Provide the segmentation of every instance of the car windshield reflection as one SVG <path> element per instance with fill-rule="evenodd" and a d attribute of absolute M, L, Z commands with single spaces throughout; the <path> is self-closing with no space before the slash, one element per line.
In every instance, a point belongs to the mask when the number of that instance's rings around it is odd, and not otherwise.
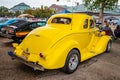
<path fill-rule="evenodd" d="M 51 23 L 64 24 L 70 24 L 71 23 L 71 19 L 70 18 L 58 17 L 56 18 L 54 18 Z"/>

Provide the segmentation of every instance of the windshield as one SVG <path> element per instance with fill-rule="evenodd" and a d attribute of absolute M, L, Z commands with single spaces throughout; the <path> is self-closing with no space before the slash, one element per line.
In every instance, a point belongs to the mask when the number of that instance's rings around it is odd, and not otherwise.
<path fill-rule="evenodd" d="M 58 17 L 56 18 L 54 18 L 51 23 L 64 24 L 70 24 L 71 23 L 71 19 L 70 18 Z"/>

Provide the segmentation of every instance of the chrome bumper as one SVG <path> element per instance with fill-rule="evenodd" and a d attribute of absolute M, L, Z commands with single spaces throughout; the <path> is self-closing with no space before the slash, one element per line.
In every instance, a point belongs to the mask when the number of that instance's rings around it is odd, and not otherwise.
<path fill-rule="evenodd" d="M 44 70 L 44 68 L 40 65 L 37 64 L 37 63 L 25 61 L 25 60 L 21 58 L 16 56 L 13 52 L 8 52 L 8 54 L 12 59 L 13 60 L 18 60 L 19 62 L 24 63 L 24 64 L 29 66 L 33 68 L 35 70 L 45 71 Z"/>
<path fill-rule="evenodd" d="M 10 38 L 10 39 L 16 35 L 7 34 L 0 32 L 0 35 L 4 37 Z"/>

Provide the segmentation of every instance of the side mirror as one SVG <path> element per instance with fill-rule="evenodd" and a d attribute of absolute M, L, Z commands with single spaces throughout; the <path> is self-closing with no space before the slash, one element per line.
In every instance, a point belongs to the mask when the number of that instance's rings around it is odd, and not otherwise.
<path fill-rule="evenodd" d="M 12 45 L 15 49 L 18 45 L 18 43 L 13 43 Z"/>

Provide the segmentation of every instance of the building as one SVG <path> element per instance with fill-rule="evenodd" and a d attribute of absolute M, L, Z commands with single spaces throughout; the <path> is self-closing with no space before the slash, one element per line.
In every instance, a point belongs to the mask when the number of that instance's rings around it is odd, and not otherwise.
<path fill-rule="evenodd" d="M 80 12 L 80 13 L 84 12 L 95 13 L 99 13 L 100 9 L 99 11 L 99 8 L 95 10 L 91 10 L 84 6 L 84 4 L 81 4 L 76 6 L 70 7 L 66 7 L 67 10 L 71 12 Z M 116 15 L 120 15 L 120 5 L 117 6 L 117 7 L 112 10 L 106 10 L 105 8 L 104 13 L 107 14 Z"/>
<path fill-rule="evenodd" d="M 16 5 L 11 8 L 10 9 L 9 11 L 13 12 L 20 11 L 22 13 L 25 11 L 23 10 L 30 9 L 32 8 L 28 5 L 24 3 L 19 3 L 21 4 Z"/>
<path fill-rule="evenodd" d="M 69 11 L 67 9 L 60 5 L 52 4 L 49 8 L 53 10 L 57 13 L 69 13 Z"/>

